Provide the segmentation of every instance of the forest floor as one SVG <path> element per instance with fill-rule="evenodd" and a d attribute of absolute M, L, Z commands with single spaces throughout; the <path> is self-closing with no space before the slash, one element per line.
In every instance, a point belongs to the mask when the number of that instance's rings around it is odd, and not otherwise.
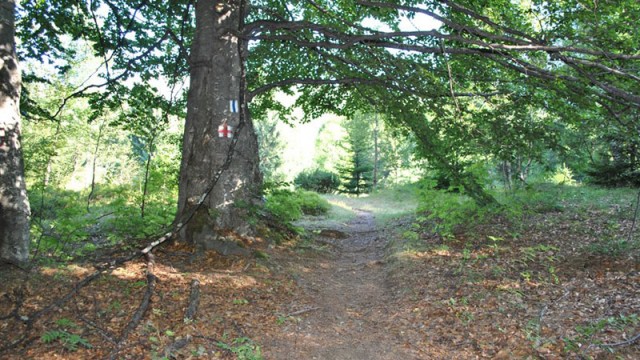
<path fill-rule="evenodd" d="M 300 225 L 306 228 L 306 236 L 278 245 L 257 239 L 251 244 L 255 257 L 224 257 L 210 251 L 202 255 L 179 243 L 156 248 L 152 282 L 148 282 L 148 263 L 141 257 L 115 267 L 97 266 L 132 251 L 128 248 L 70 262 L 40 265 L 26 272 L 12 267 L 0 269 L 0 359 L 141 359 L 477 359 L 640 359 L 640 272 L 637 243 L 623 241 L 631 227 L 628 205 L 610 204 L 580 208 L 568 202 L 558 209 L 523 217 L 516 231 L 501 218 L 451 238 L 436 235 L 426 219 L 416 215 L 407 204 L 387 199 L 377 204 L 373 198 L 333 200 L 342 217 L 307 217 Z M 197 300 L 198 309 L 192 320 L 185 317 L 192 298 Z M 402 216 L 390 219 L 389 212 L 398 208 Z"/>

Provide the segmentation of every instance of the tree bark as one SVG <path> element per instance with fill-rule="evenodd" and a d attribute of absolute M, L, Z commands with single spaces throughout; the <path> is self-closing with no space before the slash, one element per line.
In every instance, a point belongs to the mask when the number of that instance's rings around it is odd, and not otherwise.
<path fill-rule="evenodd" d="M 374 139 L 374 161 L 373 178 L 372 183 L 373 181 L 373 189 L 377 188 L 378 180 L 378 174 L 379 152 L 379 143 L 378 145 L 379 126 L 378 113 L 376 112 L 374 116 L 374 133 L 373 131 Z"/>
<path fill-rule="evenodd" d="M 21 76 L 15 49 L 15 0 L 0 0 L 0 7 L 0 174 L 0 260 L 8 261 L 14 263 L 23 263 L 28 260 L 29 238 L 29 224 L 30 208 L 27 195 L 24 174 L 23 158 L 20 140 L 20 113 L 19 108 L 21 85 Z"/>
<path fill-rule="evenodd" d="M 224 235 L 231 232 L 241 235 L 252 235 L 254 230 L 247 220 L 251 207 L 259 203 L 262 180 L 259 168 L 258 141 L 245 103 L 244 64 L 247 43 L 237 37 L 243 26 L 244 0 L 231 0 L 223 3 L 210 0 L 199 0 L 196 5 L 196 30 L 190 58 L 191 69 L 179 188 L 178 210 L 176 221 L 184 225 L 179 234 L 181 240 L 225 253 L 241 251 L 224 241 Z M 218 136 L 218 126 L 226 122 L 235 129 L 240 128 L 235 146 L 232 139 Z M 202 199 L 221 170 L 222 174 L 207 197 Z M 223 168 L 228 156 L 232 156 L 230 166 Z M 230 102 L 237 101 L 237 113 L 232 109 Z"/>

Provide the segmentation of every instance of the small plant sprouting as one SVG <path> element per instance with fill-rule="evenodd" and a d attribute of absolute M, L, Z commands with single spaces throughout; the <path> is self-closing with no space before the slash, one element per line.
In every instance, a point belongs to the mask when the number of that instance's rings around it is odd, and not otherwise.
<path fill-rule="evenodd" d="M 249 304 L 249 301 L 243 298 L 239 299 L 234 299 L 232 303 L 235 305 L 245 305 Z"/>
<path fill-rule="evenodd" d="M 71 320 L 67 318 L 60 318 L 54 322 L 60 328 L 58 329 L 46 331 L 41 337 L 41 341 L 46 344 L 49 344 L 58 341 L 64 346 L 64 348 L 70 351 L 76 351 L 80 345 L 86 348 L 92 348 L 92 345 L 84 338 L 79 335 L 69 332 L 70 329 L 77 329 L 80 327 Z"/>
<path fill-rule="evenodd" d="M 259 346 L 254 343 L 251 339 L 245 337 L 241 337 L 233 340 L 230 344 L 222 342 L 218 342 L 217 346 L 222 349 L 230 352 L 237 355 L 238 360 L 262 360 L 261 350 Z"/>
<path fill-rule="evenodd" d="M 64 346 L 64 348 L 70 351 L 76 351 L 80 345 L 88 349 L 92 348 L 92 345 L 84 338 L 79 335 L 75 334 L 62 330 L 50 330 L 41 335 L 41 341 L 46 344 L 58 341 Z"/>
<path fill-rule="evenodd" d="M 78 328 L 78 327 L 74 322 L 67 318 L 61 318 L 55 321 L 55 323 L 60 327 L 65 329 L 74 328 Z"/>
<path fill-rule="evenodd" d="M 604 333 L 610 330 L 625 332 L 635 328 L 640 324 L 640 317 L 638 314 L 624 315 L 620 315 L 602 319 L 598 321 L 589 323 L 575 327 L 576 335 L 573 337 L 567 337 L 563 338 L 564 348 L 567 353 L 577 353 L 581 355 L 590 347 L 596 345 L 613 352 L 613 348 L 609 347 L 597 338 L 599 334 Z"/>

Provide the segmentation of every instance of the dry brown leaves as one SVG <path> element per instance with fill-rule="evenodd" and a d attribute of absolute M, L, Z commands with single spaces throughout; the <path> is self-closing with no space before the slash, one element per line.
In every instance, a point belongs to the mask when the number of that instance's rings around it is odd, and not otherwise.
<path fill-rule="evenodd" d="M 379 265 L 388 272 L 385 283 L 392 295 L 384 329 L 421 359 L 522 358 L 558 359 L 570 357 L 604 359 L 640 359 L 640 341 L 624 343 L 640 332 L 640 269 L 637 262 L 637 252 L 612 255 L 592 250 L 607 236 L 622 235 L 631 225 L 623 220 L 615 227 L 603 212 L 578 216 L 568 212 L 539 215 L 529 218 L 515 237 L 500 220 L 451 241 L 426 233 L 422 234 L 423 247 L 415 249 L 401 245 L 390 249 L 391 257 Z M 115 344 L 134 313 L 146 288 L 146 264 L 140 259 L 103 275 L 81 290 L 66 304 L 31 323 L 27 317 L 62 297 L 79 281 L 96 270 L 89 264 L 73 264 L 54 268 L 43 267 L 28 273 L 13 269 L 0 270 L 0 348 L 10 348 L 0 354 L 1 359 L 75 359 L 98 358 L 138 359 L 181 358 L 233 359 L 237 355 L 220 343 L 239 346 L 246 337 L 260 346 L 262 339 L 284 336 L 289 314 L 314 307 L 313 301 L 297 287 L 292 275 L 275 260 L 218 256 L 215 252 L 197 256 L 190 247 L 175 244 L 156 250 L 155 274 L 158 278 L 151 305 L 142 322 L 122 344 L 119 352 L 113 353 Z M 303 265 L 324 260 L 323 255 L 308 251 L 301 253 L 285 247 L 267 248 L 261 248 L 274 259 L 286 259 Z M 184 321 L 192 279 L 200 281 L 200 306 L 195 321 Z M 400 238 L 401 226 L 393 226 L 379 238 Z M 44 339 L 55 330 L 60 337 L 50 341 Z M 362 309 L 350 309 L 359 314 L 367 313 Z M 620 344 L 610 348 L 601 344 Z"/>

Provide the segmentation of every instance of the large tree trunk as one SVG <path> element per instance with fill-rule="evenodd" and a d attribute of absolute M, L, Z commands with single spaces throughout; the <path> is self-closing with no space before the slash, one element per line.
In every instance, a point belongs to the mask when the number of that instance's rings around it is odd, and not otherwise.
<path fill-rule="evenodd" d="M 257 138 L 244 101 L 244 72 L 241 53 L 246 53 L 246 42 L 237 38 L 242 26 L 243 0 L 233 0 L 222 3 L 211 0 L 199 0 L 196 5 L 196 32 L 192 47 L 190 84 L 180 177 L 177 222 L 185 224 L 180 233 L 181 240 L 209 249 L 214 249 L 224 252 L 236 252 L 241 251 L 226 242 L 224 235 L 231 232 L 241 235 L 251 235 L 254 231 L 247 218 L 251 209 L 258 201 L 262 179 L 260 174 Z M 232 139 L 218 137 L 218 126 L 225 122 L 235 129 L 240 128 L 235 146 Z M 207 198 L 202 203 L 202 197 L 222 169 L 222 174 Z M 238 102 L 238 112 L 233 112 L 230 105 L 232 99 Z M 223 169 L 228 156 L 233 156 L 229 168 Z M 187 221 L 194 211 L 194 216 Z"/>
<path fill-rule="evenodd" d="M 30 209 L 26 190 L 21 146 L 20 141 L 20 117 L 19 106 L 21 86 L 21 76 L 15 50 L 15 32 L 14 28 L 15 12 L 15 0 L 0 0 L 0 260 L 8 261 L 14 263 L 22 263 L 28 260 L 29 236 L 29 223 Z"/>

